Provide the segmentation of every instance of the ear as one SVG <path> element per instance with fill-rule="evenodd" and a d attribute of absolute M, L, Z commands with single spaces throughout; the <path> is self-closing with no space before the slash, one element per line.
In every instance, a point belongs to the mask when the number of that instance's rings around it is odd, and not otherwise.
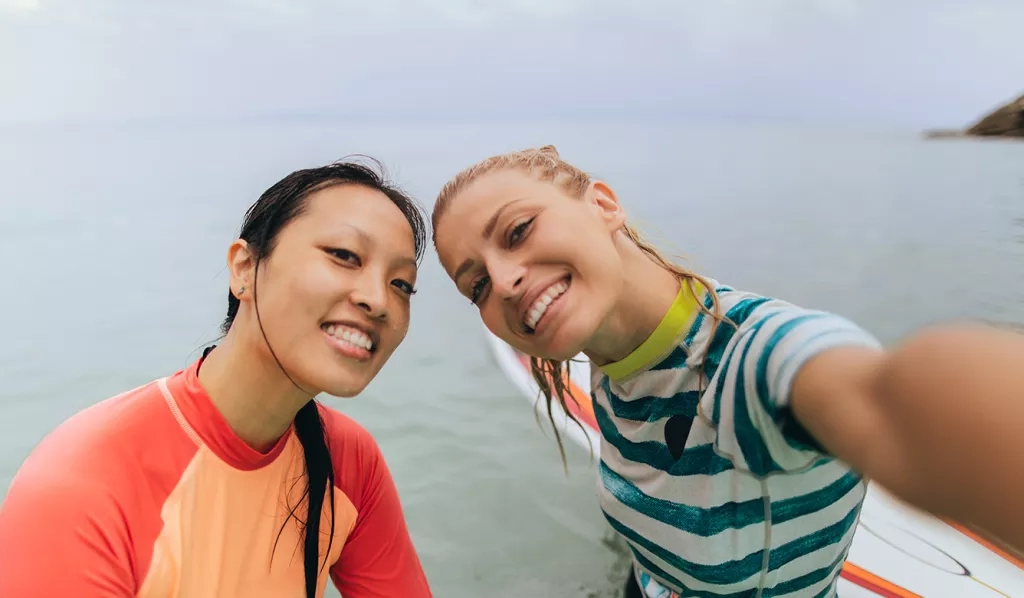
<path fill-rule="evenodd" d="M 229 247 L 227 257 L 227 263 L 229 271 L 231 292 L 241 301 L 245 301 L 253 296 L 253 282 L 255 278 L 255 260 L 247 242 L 241 239 L 236 239 Z"/>
<path fill-rule="evenodd" d="M 626 221 L 626 214 L 619 203 L 613 189 L 602 181 L 596 180 L 591 182 L 585 194 L 588 200 L 597 210 L 599 215 L 608 227 L 609 231 L 616 231 L 622 228 Z"/>

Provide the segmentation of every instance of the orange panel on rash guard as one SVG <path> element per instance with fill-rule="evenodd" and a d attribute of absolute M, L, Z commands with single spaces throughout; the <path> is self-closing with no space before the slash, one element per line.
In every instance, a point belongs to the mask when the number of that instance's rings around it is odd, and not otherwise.
<path fill-rule="evenodd" d="M 303 450 L 292 429 L 266 454 L 259 453 L 237 438 L 197 380 L 199 361 L 186 370 L 102 402 L 73 416 L 42 441 L 19 470 L 0 509 L 0 596 L 11 598 L 73 595 L 80 598 L 167 597 L 192 598 L 230 596 L 279 598 L 304 596 L 301 528 L 294 519 L 285 524 L 291 506 L 300 505 L 299 516 L 304 520 Z M 428 597 L 431 593 L 407 531 L 398 495 L 385 462 L 371 435 L 347 416 L 321 406 L 320 411 L 329 437 L 335 476 L 334 539 L 329 556 L 326 552 L 331 510 L 325 499 L 321 525 L 321 554 L 330 564 L 320 576 L 318 596 L 322 594 L 329 575 L 345 598 L 396 596 Z"/>

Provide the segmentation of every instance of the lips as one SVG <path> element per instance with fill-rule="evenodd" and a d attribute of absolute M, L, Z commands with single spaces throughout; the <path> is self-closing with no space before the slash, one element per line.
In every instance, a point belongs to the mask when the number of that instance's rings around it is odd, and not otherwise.
<path fill-rule="evenodd" d="M 523 302 L 519 317 L 521 327 L 526 334 L 533 334 L 542 321 L 551 305 L 559 299 L 568 289 L 571 283 L 571 277 L 567 275 L 551 283 L 540 287 L 531 295 L 529 300 Z"/>
<path fill-rule="evenodd" d="M 321 328 L 325 333 L 343 343 L 371 353 L 375 352 L 379 344 L 379 334 L 372 328 L 350 321 L 332 321 L 321 324 Z"/>

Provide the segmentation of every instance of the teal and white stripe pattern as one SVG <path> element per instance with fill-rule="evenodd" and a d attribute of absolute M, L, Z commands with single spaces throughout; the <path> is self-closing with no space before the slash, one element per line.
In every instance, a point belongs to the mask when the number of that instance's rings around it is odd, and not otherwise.
<path fill-rule="evenodd" d="M 672 590 L 685 597 L 834 596 L 837 579 L 851 542 L 866 488 L 862 479 L 843 464 L 825 454 L 794 420 L 787 409 L 792 380 L 802 364 L 821 351 L 838 346 L 880 347 L 877 339 L 847 320 L 834 315 L 803 309 L 785 302 L 718 286 L 721 310 L 737 327 L 721 323 L 711 335 L 712 321 L 700 312 L 675 345 L 661 352 L 666 357 L 616 381 L 594 366 L 592 380 L 595 414 L 602 436 L 599 493 L 602 509 L 611 526 L 629 541 L 642 586 L 650 598 L 673 595 Z M 674 457 L 666 443 L 666 424 L 674 415 L 692 420 L 681 456 Z M 701 391 L 697 371 L 706 353 L 708 380 Z"/>

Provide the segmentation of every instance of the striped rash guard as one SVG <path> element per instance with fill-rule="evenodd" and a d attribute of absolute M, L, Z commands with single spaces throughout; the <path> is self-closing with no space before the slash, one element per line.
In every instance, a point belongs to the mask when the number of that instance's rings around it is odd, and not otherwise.
<path fill-rule="evenodd" d="M 305 598 L 301 525 L 288 515 L 292 506 L 305 522 L 303 450 L 292 428 L 267 453 L 256 452 L 234 434 L 197 379 L 201 359 L 185 370 L 99 403 L 69 418 L 39 444 L 18 471 L 0 510 L 0 596 L 7 598 L 53 597 L 102 598 L 152 597 L 169 598 Z M 369 433 L 348 417 L 321 406 L 320 411 L 328 436 L 335 478 L 333 543 L 327 555 L 331 509 L 325 497 L 321 523 L 321 569 L 316 596 L 322 596 L 329 576 L 345 598 L 428 597 L 431 593 L 407 530 L 397 492 L 379 448 Z"/>
<path fill-rule="evenodd" d="M 639 585 L 649 598 L 692 597 L 832 597 L 850 546 L 866 489 L 865 482 L 846 466 L 824 452 L 787 410 L 792 380 L 802 364 L 821 351 L 838 346 L 880 347 L 875 338 L 839 316 L 802 309 L 784 302 L 716 285 L 722 313 L 736 326 L 721 322 L 712 334 L 712 319 L 698 309 L 697 300 L 685 286 L 655 331 L 636 350 L 622 360 L 592 370 L 593 406 L 602 437 L 599 488 L 600 505 L 610 525 L 629 541 Z M 697 374 L 706 355 L 707 378 L 702 385 Z M 705 306 L 712 308 L 711 296 L 700 290 Z"/>

